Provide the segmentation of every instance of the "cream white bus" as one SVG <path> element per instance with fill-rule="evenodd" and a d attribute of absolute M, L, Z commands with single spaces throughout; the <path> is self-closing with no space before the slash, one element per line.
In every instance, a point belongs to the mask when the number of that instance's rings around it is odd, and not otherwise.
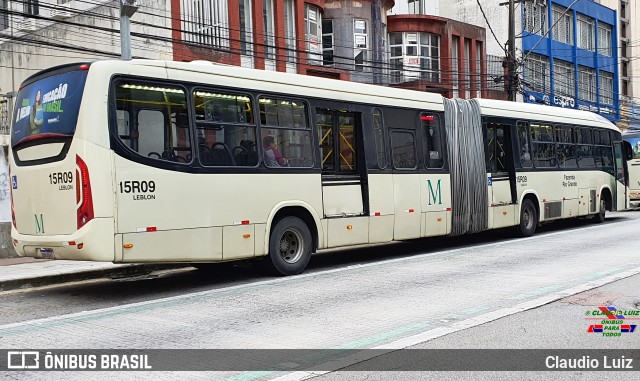
<path fill-rule="evenodd" d="M 623 139 L 632 147 L 632 159 L 628 162 L 630 197 L 631 203 L 636 206 L 640 206 L 640 131 L 629 131 L 623 134 Z"/>
<path fill-rule="evenodd" d="M 620 133 L 608 120 L 588 112 L 490 100 L 444 100 L 440 95 L 319 78 L 210 64 L 133 60 L 67 65 L 45 70 L 27 79 L 19 91 L 12 130 L 10 160 L 14 246 L 19 255 L 57 259 L 123 262 L 181 262 L 204 263 L 256 258 L 276 273 L 287 275 L 301 273 L 315 250 L 443 235 L 456 235 L 512 226 L 523 237 L 534 233 L 538 224 L 563 218 L 590 216 L 602 222 L 606 211 L 628 208 L 626 169 Z"/>

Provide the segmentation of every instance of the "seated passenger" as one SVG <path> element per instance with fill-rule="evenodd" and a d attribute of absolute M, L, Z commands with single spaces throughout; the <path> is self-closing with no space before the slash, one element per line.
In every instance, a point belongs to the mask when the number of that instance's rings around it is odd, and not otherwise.
<path fill-rule="evenodd" d="M 263 138 L 263 142 L 264 156 L 265 165 L 269 167 L 275 167 L 288 166 L 288 159 L 284 158 L 277 148 L 274 137 L 269 135 Z"/>

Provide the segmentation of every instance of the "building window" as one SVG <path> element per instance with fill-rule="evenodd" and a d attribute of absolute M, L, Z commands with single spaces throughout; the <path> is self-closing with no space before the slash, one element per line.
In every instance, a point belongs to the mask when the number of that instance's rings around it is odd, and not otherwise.
<path fill-rule="evenodd" d="M 545 94 L 549 94 L 550 82 L 550 76 L 549 61 L 548 57 L 541 56 L 536 54 L 529 54 L 525 63 L 525 85 L 530 90 Z"/>
<path fill-rule="evenodd" d="M 389 34 L 391 77 L 393 82 L 401 82 L 411 79 L 421 79 L 433 82 L 440 82 L 440 64 L 439 36 L 434 34 L 413 32 L 408 32 L 404 33 L 393 33 Z"/>
<path fill-rule="evenodd" d="M 524 6 L 524 30 L 533 34 L 543 35 L 546 31 L 546 27 L 547 9 L 546 5 L 535 2 L 526 2 Z"/>
<path fill-rule="evenodd" d="M 481 78 L 482 64 L 483 59 L 482 50 L 482 43 L 477 41 L 476 46 L 476 77 L 475 81 L 477 91 L 475 97 L 479 98 L 482 97 L 482 86 L 483 86 Z"/>
<path fill-rule="evenodd" d="M 591 102 L 596 102 L 596 81 L 595 70 L 593 69 L 582 66 L 579 66 L 578 73 L 579 78 L 578 91 L 578 95 L 580 100 Z"/>
<path fill-rule="evenodd" d="M 263 0 L 263 22 L 264 44 L 265 59 L 274 60 L 275 58 L 275 45 L 274 22 L 274 7 L 273 0 Z"/>
<path fill-rule="evenodd" d="M 470 85 L 471 85 L 470 66 L 470 61 L 469 63 L 470 55 L 470 40 L 465 38 L 464 41 L 464 47 L 463 70 L 464 75 L 465 93 L 465 99 L 471 98 Z"/>
<path fill-rule="evenodd" d="M 575 97 L 575 82 L 574 65 L 568 62 L 558 60 L 554 60 L 554 87 L 555 85 L 554 93 L 557 95 L 567 96 L 572 98 Z"/>
<path fill-rule="evenodd" d="M 9 24 L 8 13 L 5 11 L 8 11 L 8 0 L 0 0 L 0 30 L 3 30 L 9 28 Z"/>
<path fill-rule="evenodd" d="M 39 1 L 37 0 L 26 0 L 23 2 L 24 8 L 24 13 L 31 15 L 39 15 Z"/>
<path fill-rule="evenodd" d="M 365 67 L 365 63 L 367 59 L 368 43 L 368 38 L 367 21 L 360 19 L 354 19 L 354 55 L 355 71 L 364 71 Z"/>
<path fill-rule="evenodd" d="M 564 8 L 554 5 L 552 9 L 553 26 L 552 33 L 552 38 L 557 41 L 567 44 L 573 45 L 573 29 L 572 12 Z"/>
<path fill-rule="evenodd" d="M 408 13 L 411 14 L 425 14 L 425 5 L 423 0 L 408 0 Z"/>
<path fill-rule="evenodd" d="M 182 21 L 183 36 L 183 40 L 189 42 L 202 45 L 219 48 L 229 48 L 229 40 L 228 9 L 226 0 L 182 0 L 182 7 L 184 14 Z"/>
<path fill-rule="evenodd" d="M 322 45 L 322 26 L 320 10 L 316 6 L 305 4 L 305 26 L 307 54 L 307 59 L 309 63 L 316 64 L 322 64 L 322 52 L 323 54 Z"/>
<path fill-rule="evenodd" d="M 586 50 L 595 51 L 595 38 L 594 19 L 583 15 L 578 15 L 577 22 L 578 43 L 578 47 Z"/>
<path fill-rule="evenodd" d="M 285 10 L 284 9 L 285 32 L 286 47 L 287 53 L 286 51 L 287 62 L 296 63 L 296 46 L 295 23 L 295 7 L 294 0 L 284 0 Z"/>
<path fill-rule="evenodd" d="M 253 34 L 252 30 L 252 15 L 251 0 L 239 0 L 240 33 L 240 37 L 241 51 L 242 54 L 251 55 L 252 51 Z"/>
<path fill-rule="evenodd" d="M 322 40 L 323 62 L 322 60 L 324 66 L 334 66 L 334 44 L 333 23 L 333 19 L 322 19 Z"/>
<path fill-rule="evenodd" d="M 459 97 L 458 91 L 459 87 L 458 70 L 459 54 L 458 56 L 459 48 L 459 40 L 460 40 L 458 36 L 452 36 L 452 45 L 451 50 L 452 54 L 451 61 L 451 70 L 452 92 L 452 97 Z"/>
<path fill-rule="evenodd" d="M 600 71 L 600 103 L 609 104 L 613 104 L 613 74 L 605 71 Z"/>
<path fill-rule="evenodd" d="M 608 56 L 612 56 L 612 28 L 610 25 L 599 23 L 598 26 L 598 53 L 604 55 Z M 623 42 L 622 56 L 626 58 L 626 44 L 627 43 Z"/>

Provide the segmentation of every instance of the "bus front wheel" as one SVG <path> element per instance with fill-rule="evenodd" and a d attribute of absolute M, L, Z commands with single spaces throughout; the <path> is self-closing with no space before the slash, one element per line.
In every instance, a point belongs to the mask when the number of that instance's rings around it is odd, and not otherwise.
<path fill-rule="evenodd" d="M 304 271 L 310 259 L 312 251 L 312 236 L 307 225 L 298 217 L 290 216 L 282 219 L 277 222 L 270 235 L 269 246 L 269 254 L 263 261 L 269 271 L 279 275 L 295 275 Z"/>
<path fill-rule="evenodd" d="M 523 237 L 527 237 L 532 236 L 535 232 L 537 225 L 538 220 L 537 211 L 533 203 L 530 199 L 524 199 L 522 205 L 520 216 L 520 222 L 517 228 L 517 232 L 519 236 Z"/>

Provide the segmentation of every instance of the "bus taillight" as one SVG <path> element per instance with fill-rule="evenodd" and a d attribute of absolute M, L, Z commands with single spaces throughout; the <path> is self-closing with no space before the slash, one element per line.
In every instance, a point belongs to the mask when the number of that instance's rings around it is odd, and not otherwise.
<path fill-rule="evenodd" d="M 94 218 L 94 214 L 90 181 L 88 168 L 85 162 L 76 154 L 76 161 L 78 169 L 76 171 L 76 194 L 78 206 L 77 213 L 77 228 L 79 229 L 82 227 L 88 222 Z"/>
<path fill-rule="evenodd" d="M 10 194 L 10 201 L 11 209 L 12 223 L 14 228 L 17 229 L 14 208 L 13 189 L 13 184 L 11 184 L 10 188 L 9 186 Z M 11 175 L 11 170 L 9 167 L 8 176 L 9 174 L 9 179 L 13 179 Z"/>

